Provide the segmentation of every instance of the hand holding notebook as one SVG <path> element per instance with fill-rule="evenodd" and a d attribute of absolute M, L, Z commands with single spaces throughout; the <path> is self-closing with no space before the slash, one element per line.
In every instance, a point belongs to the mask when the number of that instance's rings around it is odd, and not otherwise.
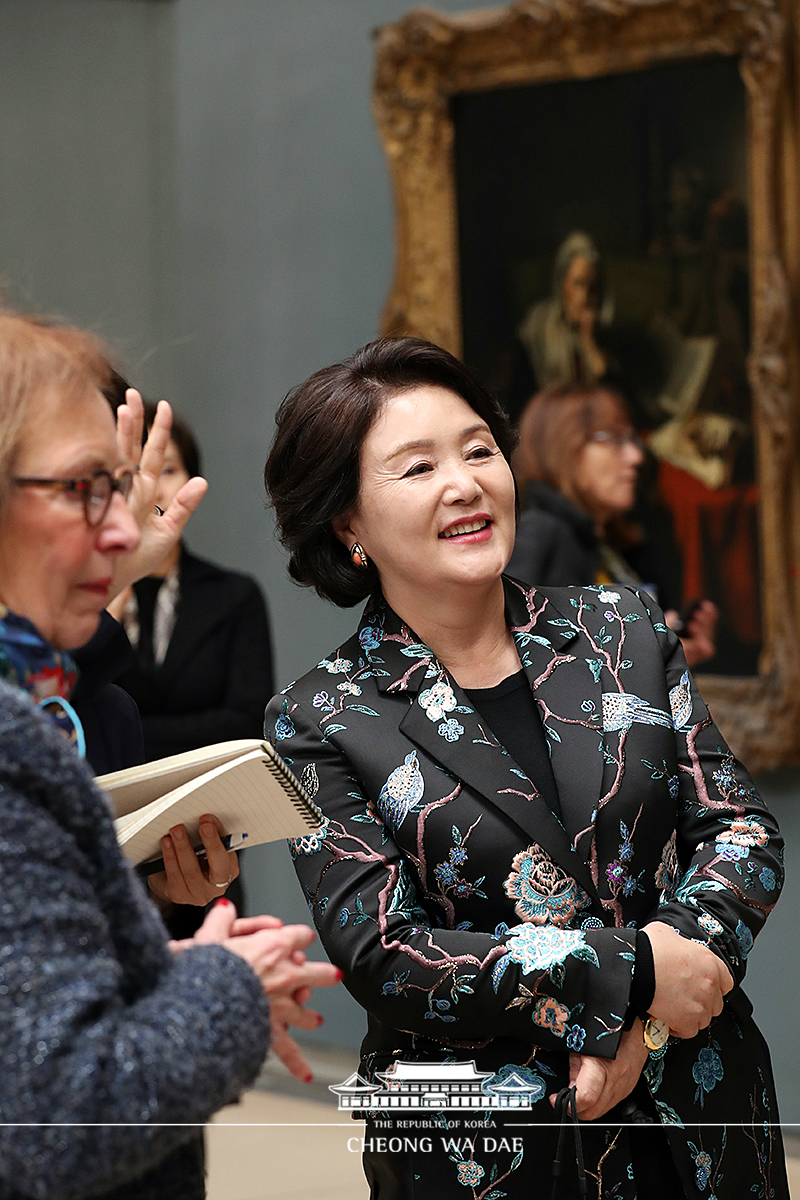
<path fill-rule="evenodd" d="M 200 816 L 214 812 L 232 841 L 230 848 L 253 845 L 289 837 L 303 836 L 319 825 L 319 814 L 299 782 L 268 741 L 247 739 L 217 744 L 99 777 L 95 782 L 106 792 L 114 810 L 117 835 L 125 855 L 136 864 L 154 863 L 154 869 L 160 869 L 161 839 L 175 824 L 184 823 L 194 844 L 200 845 L 198 826 Z"/>

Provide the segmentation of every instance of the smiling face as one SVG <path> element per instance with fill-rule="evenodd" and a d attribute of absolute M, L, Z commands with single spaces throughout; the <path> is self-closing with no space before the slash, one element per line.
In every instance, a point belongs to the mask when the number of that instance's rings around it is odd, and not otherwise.
<path fill-rule="evenodd" d="M 386 600 L 400 613 L 410 612 L 421 602 L 444 600 L 455 589 L 483 589 L 497 583 L 512 553 L 515 530 L 515 497 L 512 473 L 484 420 L 457 394 L 439 386 L 418 386 L 390 397 L 363 442 L 360 464 L 361 481 L 357 509 L 334 522 L 334 530 L 348 548 L 357 540 L 377 568 Z"/>
<path fill-rule="evenodd" d="M 56 648 L 73 649 L 85 643 L 95 631 L 107 601 L 117 555 L 134 550 L 139 542 L 138 529 L 121 494 L 114 493 L 107 515 L 97 527 L 88 526 L 79 496 L 44 488 L 11 486 L 0 517 L 0 598 L 14 612 L 31 620 L 45 639 Z M 90 390 L 79 402 L 66 404 L 54 391 L 44 395 L 25 433 L 12 468 L 14 475 L 53 478 L 83 478 L 102 468 L 113 473 L 120 468 L 113 415 L 100 391 Z"/>

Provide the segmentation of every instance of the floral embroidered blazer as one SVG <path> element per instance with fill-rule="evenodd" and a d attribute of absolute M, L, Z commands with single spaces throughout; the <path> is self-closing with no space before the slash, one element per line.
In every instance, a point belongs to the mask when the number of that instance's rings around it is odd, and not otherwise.
<path fill-rule="evenodd" d="M 726 746 L 688 673 L 679 641 L 646 594 L 598 587 L 531 589 L 505 577 L 506 614 L 547 735 L 564 821 L 562 825 L 439 662 L 380 598 L 368 604 L 356 636 L 269 704 L 265 731 L 314 797 L 323 817 L 319 831 L 290 844 L 298 875 L 326 950 L 369 1015 L 363 1070 L 387 1069 L 393 1058 L 464 1057 L 499 1073 L 518 1063 L 542 1084 L 532 1120 L 550 1120 L 549 1096 L 566 1078 L 569 1050 L 613 1058 L 622 1032 L 635 957 L 635 929 L 656 918 L 714 949 L 740 984 L 753 940 L 777 899 L 782 879 L 782 845 L 777 826 Z M 726 1135 L 710 1131 L 693 1141 L 684 1128 L 695 1122 L 745 1122 L 755 1130 L 753 1159 L 769 1157 L 767 1122 L 776 1120 L 769 1059 L 738 985 L 709 1029 L 652 1057 L 645 1072 L 660 1113 L 682 1150 L 686 1178 L 718 1171 Z"/>

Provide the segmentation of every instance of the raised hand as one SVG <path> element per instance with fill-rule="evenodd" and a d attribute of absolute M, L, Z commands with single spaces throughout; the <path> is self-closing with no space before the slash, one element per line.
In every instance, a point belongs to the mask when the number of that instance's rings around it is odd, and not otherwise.
<path fill-rule="evenodd" d="M 179 540 L 186 523 L 207 490 L 207 481 L 198 476 L 188 480 L 177 493 L 167 509 L 161 515 L 155 511 L 155 496 L 172 427 L 172 410 L 166 401 L 159 402 L 153 424 L 143 447 L 141 442 L 144 418 L 142 400 L 139 392 L 131 388 L 126 391 L 126 402 L 117 409 L 117 439 L 120 455 L 125 465 L 136 470 L 128 504 L 139 526 L 142 539 L 135 553 L 117 556 L 112 592 L 114 597 L 136 580 L 149 574 L 162 562 Z"/>

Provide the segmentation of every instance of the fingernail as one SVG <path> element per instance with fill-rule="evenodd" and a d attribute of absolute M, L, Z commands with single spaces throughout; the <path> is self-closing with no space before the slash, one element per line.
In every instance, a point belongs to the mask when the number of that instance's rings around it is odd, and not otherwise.
<path fill-rule="evenodd" d="M 214 901 L 213 907 L 222 906 L 232 906 L 232 902 L 225 897 L 221 897 Z"/>
<path fill-rule="evenodd" d="M 316 1023 L 317 1027 L 321 1026 L 324 1020 L 324 1017 L 320 1014 L 318 1014 Z"/>
<path fill-rule="evenodd" d="M 343 980 L 344 975 L 342 970 L 337 968 L 336 971 L 336 977 L 337 981 L 339 981 Z"/>
<path fill-rule="evenodd" d="M 181 841 L 185 839 L 186 835 L 184 830 L 182 826 L 178 826 L 170 831 L 170 835 L 173 839 Z"/>
<path fill-rule="evenodd" d="M 310 1071 L 304 1078 L 304 1082 L 309 1083 L 313 1081 L 313 1075 Z"/>

